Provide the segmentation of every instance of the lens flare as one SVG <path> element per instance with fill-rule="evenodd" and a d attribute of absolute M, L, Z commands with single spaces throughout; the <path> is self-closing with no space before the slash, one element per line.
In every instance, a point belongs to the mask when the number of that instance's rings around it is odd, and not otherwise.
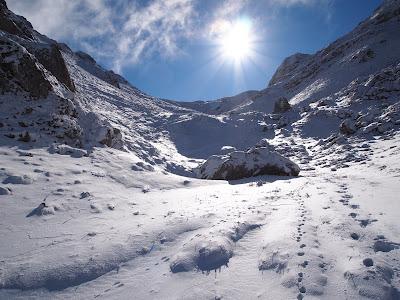
<path fill-rule="evenodd" d="M 236 61 L 240 61 L 250 56 L 252 52 L 253 48 L 254 39 L 252 29 L 252 23 L 248 20 L 239 20 L 227 27 L 225 32 L 221 34 L 220 40 L 220 44 L 222 55 L 226 58 L 228 58 Z"/>

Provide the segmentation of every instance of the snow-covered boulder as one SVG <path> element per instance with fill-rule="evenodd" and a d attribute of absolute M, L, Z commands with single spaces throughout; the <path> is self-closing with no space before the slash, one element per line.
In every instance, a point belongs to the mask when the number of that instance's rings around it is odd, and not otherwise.
<path fill-rule="evenodd" d="M 108 127 L 103 127 L 101 128 L 99 141 L 100 143 L 109 147 L 117 148 L 121 148 L 123 143 L 122 140 L 122 134 L 120 130 L 111 126 L 106 126 Z"/>
<path fill-rule="evenodd" d="M 297 164 L 266 147 L 255 147 L 245 151 L 235 151 L 227 155 L 214 155 L 210 157 L 201 165 L 196 170 L 198 177 L 203 179 L 224 180 L 233 180 L 245 178 L 262 175 L 296 176 L 300 173 L 300 169 Z"/>
<path fill-rule="evenodd" d="M 23 184 L 25 185 L 32 184 L 34 180 L 30 177 L 27 175 L 21 175 L 23 176 L 17 175 L 10 175 L 3 180 L 3 184 Z"/>
<path fill-rule="evenodd" d="M 60 144 L 54 144 L 50 146 L 48 150 L 51 153 L 57 153 L 61 155 L 70 155 L 71 157 L 78 158 L 85 156 L 89 155 L 88 154 L 86 150 L 72 147 L 68 145 Z"/>

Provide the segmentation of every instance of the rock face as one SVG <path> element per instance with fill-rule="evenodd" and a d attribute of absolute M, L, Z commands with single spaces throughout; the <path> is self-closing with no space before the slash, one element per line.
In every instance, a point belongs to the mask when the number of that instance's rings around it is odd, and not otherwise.
<path fill-rule="evenodd" d="M 71 91 L 74 92 L 75 90 L 75 86 L 71 78 L 64 60 L 61 53 L 59 45 L 55 43 L 48 48 L 39 49 L 38 51 L 35 51 L 35 55 L 39 62 L 49 71 L 62 83 Z"/>
<path fill-rule="evenodd" d="M 78 65 L 84 69 L 88 72 L 100 79 L 120 89 L 120 84 L 125 84 L 125 85 L 129 84 L 123 77 L 117 74 L 110 70 L 105 70 L 100 66 L 97 63 L 93 57 L 86 53 L 81 51 L 77 51 L 79 52 L 75 52 L 75 55 L 78 60 Z"/>
<path fill-rule="evenodd" d="M 42 36 L 34 30 L 31 24 L 24 17 L 18 16 L 11 12 L 7 7 L 5 1 L 0 1 L 0 31 L 4 31 L 5 35 L 1 37 L 1 46 L 2 50 L 1 65 L 2 70 L 8 67 L 3 65 L 9 63 L 7 57 L 11 58 L 14 53 L 21 50 L 15 50 L 15 48 L 21 48 L 26 52 L 30 54 L 31 65 L 39 63 L 61 83 L 63 83 L 70 91 L 75 92 L 75 87 L 69 73 L 65 62 L 60 50 L 58 43 Z M 26 66 L 26 60 L 23 66 L 14 69 L 15 76 L 24 77 L 22 85 L 28 86 L 28 81 L 32 82 L 32 89 L 40 89 L 43 85 L 36 82 L 38 75 L 34 74 L 30 70 L 30 74 L 15 74 L 25 72 L 25 68 L 32 70 L 33 66 Z M 34 97 L 43 97 L 48 96 L 39 91 L 33 91 L 24 89 Z M 50 86 L 50 82 L 45 84 Z"/>
<path fill-rule="evenodd" d="M 274 107 L 274 113 L 283 113 L 289 110 L 290 110 L 291 106 L 288 101 L 285 97 L 281 97 L 275 102 Z"/>
<path fill-rule="evenodd" d="M 101 132 L 102 139 L 101 137 L 100 143 L 105 145 L 109 147 L 119 148 L 122 143 L 122 135 L 120 130 L 116 128 L 114 128 L 110 126 L 111 127 L 103 128 Z"/>
<path fill-rule="evenodd" d="M 32 34 L 33 29 L 32 25 L 23 17 L 15 15 L 8 10 L 5 0 L 0 0 L 0 30 L 17 36 L 21 38 L 30 40 L 34 38 Z"/>
<path fill-rule="evenodd" d="M 281 65 L 277 70 L 271 79 L 269 83 L 269 87 L 279 82 L 289 78 L 296 70 L 301 68 L 302 67 L 307 63 L 311 56 L 312 55 L 300 53 L 296 53 L 296 54 L 286 58 Z"/>
<path fill-rule="evenodd" d="M 357 129 L 353 121 L 349 119 L 345 119 L 340 125 L 340 129 L 339 127 L 341 133 L 348 135 L 350 135 L 356 132 L 357 130 Z"/>
<path fill-rule="evenodd" d="M 300 168 L 293 162 L 277 153 L 272 151 L 267 147 L 254 147 L 247 151 L 237 151 L 233 152 L 228 155 L 214 155 L 210 157 L 196 170 L 198 177 L 203 179 L 224 180 L 233 180 L 245 178 L 262 175 L 295 176 L 299 175 Z"/>
<path fill-rule="evenodd" d="M 31 54 L 21 45 L 9 39 L 0 36 L 0 76 L 0 89 L 2 92 L 19 91 L 24 91 L 29 93 L 31 97 L 36 98 L 43 97 L 47 97 L 48 93 L 52 89 L 51 85 L 47 79 L 44 68 L 39 64 L 35 57 Z"/>

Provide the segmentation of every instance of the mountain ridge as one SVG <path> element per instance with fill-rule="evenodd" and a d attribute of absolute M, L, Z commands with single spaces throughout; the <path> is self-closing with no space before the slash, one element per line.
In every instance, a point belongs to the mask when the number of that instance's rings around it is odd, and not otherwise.
<path fill-rule="evenodd" d="M 314 54 L 295 54 L 285 59 L 277 70 L 266 88 L 260 91 L 247 91 L 232 97 L 227 97 L 212 101 L 187 103 L 156 98 L 144 93 L 133 86 L 121 76 L 104 69 L 89 55 L 80 51 L 74 52 L 65 44 L 60 44 L 36 32 L 25 18 L 16 16 L 3 5 L 2 12 L 6 17 L 0 24 L 3 39 L 15 44 L 31 65 L 32 72 L 41 73 L 41 84 L 35 84 L 29 87 L 29 80 L 25 82 L 7 66 L 11 80 L 22 80 L 20 86 L 33 89 L 36 98 L 46 97 L 49 89 L 53 91 L 60 102 L 67 104 L 70 115 L 49 116 L 51 123 L 58 129 L 60 120 L 66 119 L 64 133 L 54 133 L 56 141 L 89 149 L 102 144 L 131 152 L 153 165 L 184 174 L 190 174 L 198 159 L 204 159 L 213 154 L 218 154 L 221 148 L 226 145 L 245 150 L 257 143 L 260 139 L 267 138 L 273 143 L 281 144 L 287 135 L 310 135 L 318 140 L 340 133 L 341 122 L 362 124 L 354 120 L 343 119 L 342 108 L 335 108 L 338 95 L 353 85 L 353 80 L 360 80 L 388 67 L 395 68 L 399 58 L 399 54 L 388 50 L 400 46 L 399 17 L 398 10 L 400 6 L 399 1 L 384 1 L 369 18 L 359 24 L 355 29 Z M 323 115 L 328 115 L 326 128 L 318 134 L 312 133 L 307 129 Z M 285 99 L 292 105 L 288 112 L 274 114 L 276 104 L 279 99 Z M 21 132 L 4 134 L 14 136 L 30 134 L 27 126 Z M 355 117 L 359 108 L 347 115 Z M 18 27 L 20 31 L 10 30 L 10 26 Z M 332 103 L 324 106 L 317 103 Z M 358 130 L 353 131 L 359 138 Z M 42 90 L 34 90 L 43 85 Z M 353 72 L 346 72 L 349 67 Z M 396 129 L 395 124 L 390 130 Z"/>
<path fill-rule="evenodd" d="M 373 15 L 351 32 L 312 55 L 296 54 L 284 60 L 267 88 L 207 102 L 186 103 L 156 98 L 140 91 L 120 76 L 103 68 L 88 54 L 77 52 L 38 33 L 22 18 L 5 9 L 5 0 L 0 0 L 0 156 L 0 299 L 132 299 L 315 299 L 400 299 L 400 225 L 399 221 L 400 135 L 400 55 L 399 50 L 400 29 L 399 0 L 385 1 Z"/>

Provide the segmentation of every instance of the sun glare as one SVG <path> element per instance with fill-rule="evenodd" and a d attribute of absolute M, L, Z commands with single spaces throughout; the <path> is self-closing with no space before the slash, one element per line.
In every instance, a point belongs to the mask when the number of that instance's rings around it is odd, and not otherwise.
<path fill-rule="evenodd" d="M 236 61 L 240 61 L 250 56 L 252 51 L 253 41 L 253 36 L 251 22 L 247 20 L 240 20 L 235 23 L 231 24 L 221 36 L 220 44 L 223 57 L 229 58 Z"/>

